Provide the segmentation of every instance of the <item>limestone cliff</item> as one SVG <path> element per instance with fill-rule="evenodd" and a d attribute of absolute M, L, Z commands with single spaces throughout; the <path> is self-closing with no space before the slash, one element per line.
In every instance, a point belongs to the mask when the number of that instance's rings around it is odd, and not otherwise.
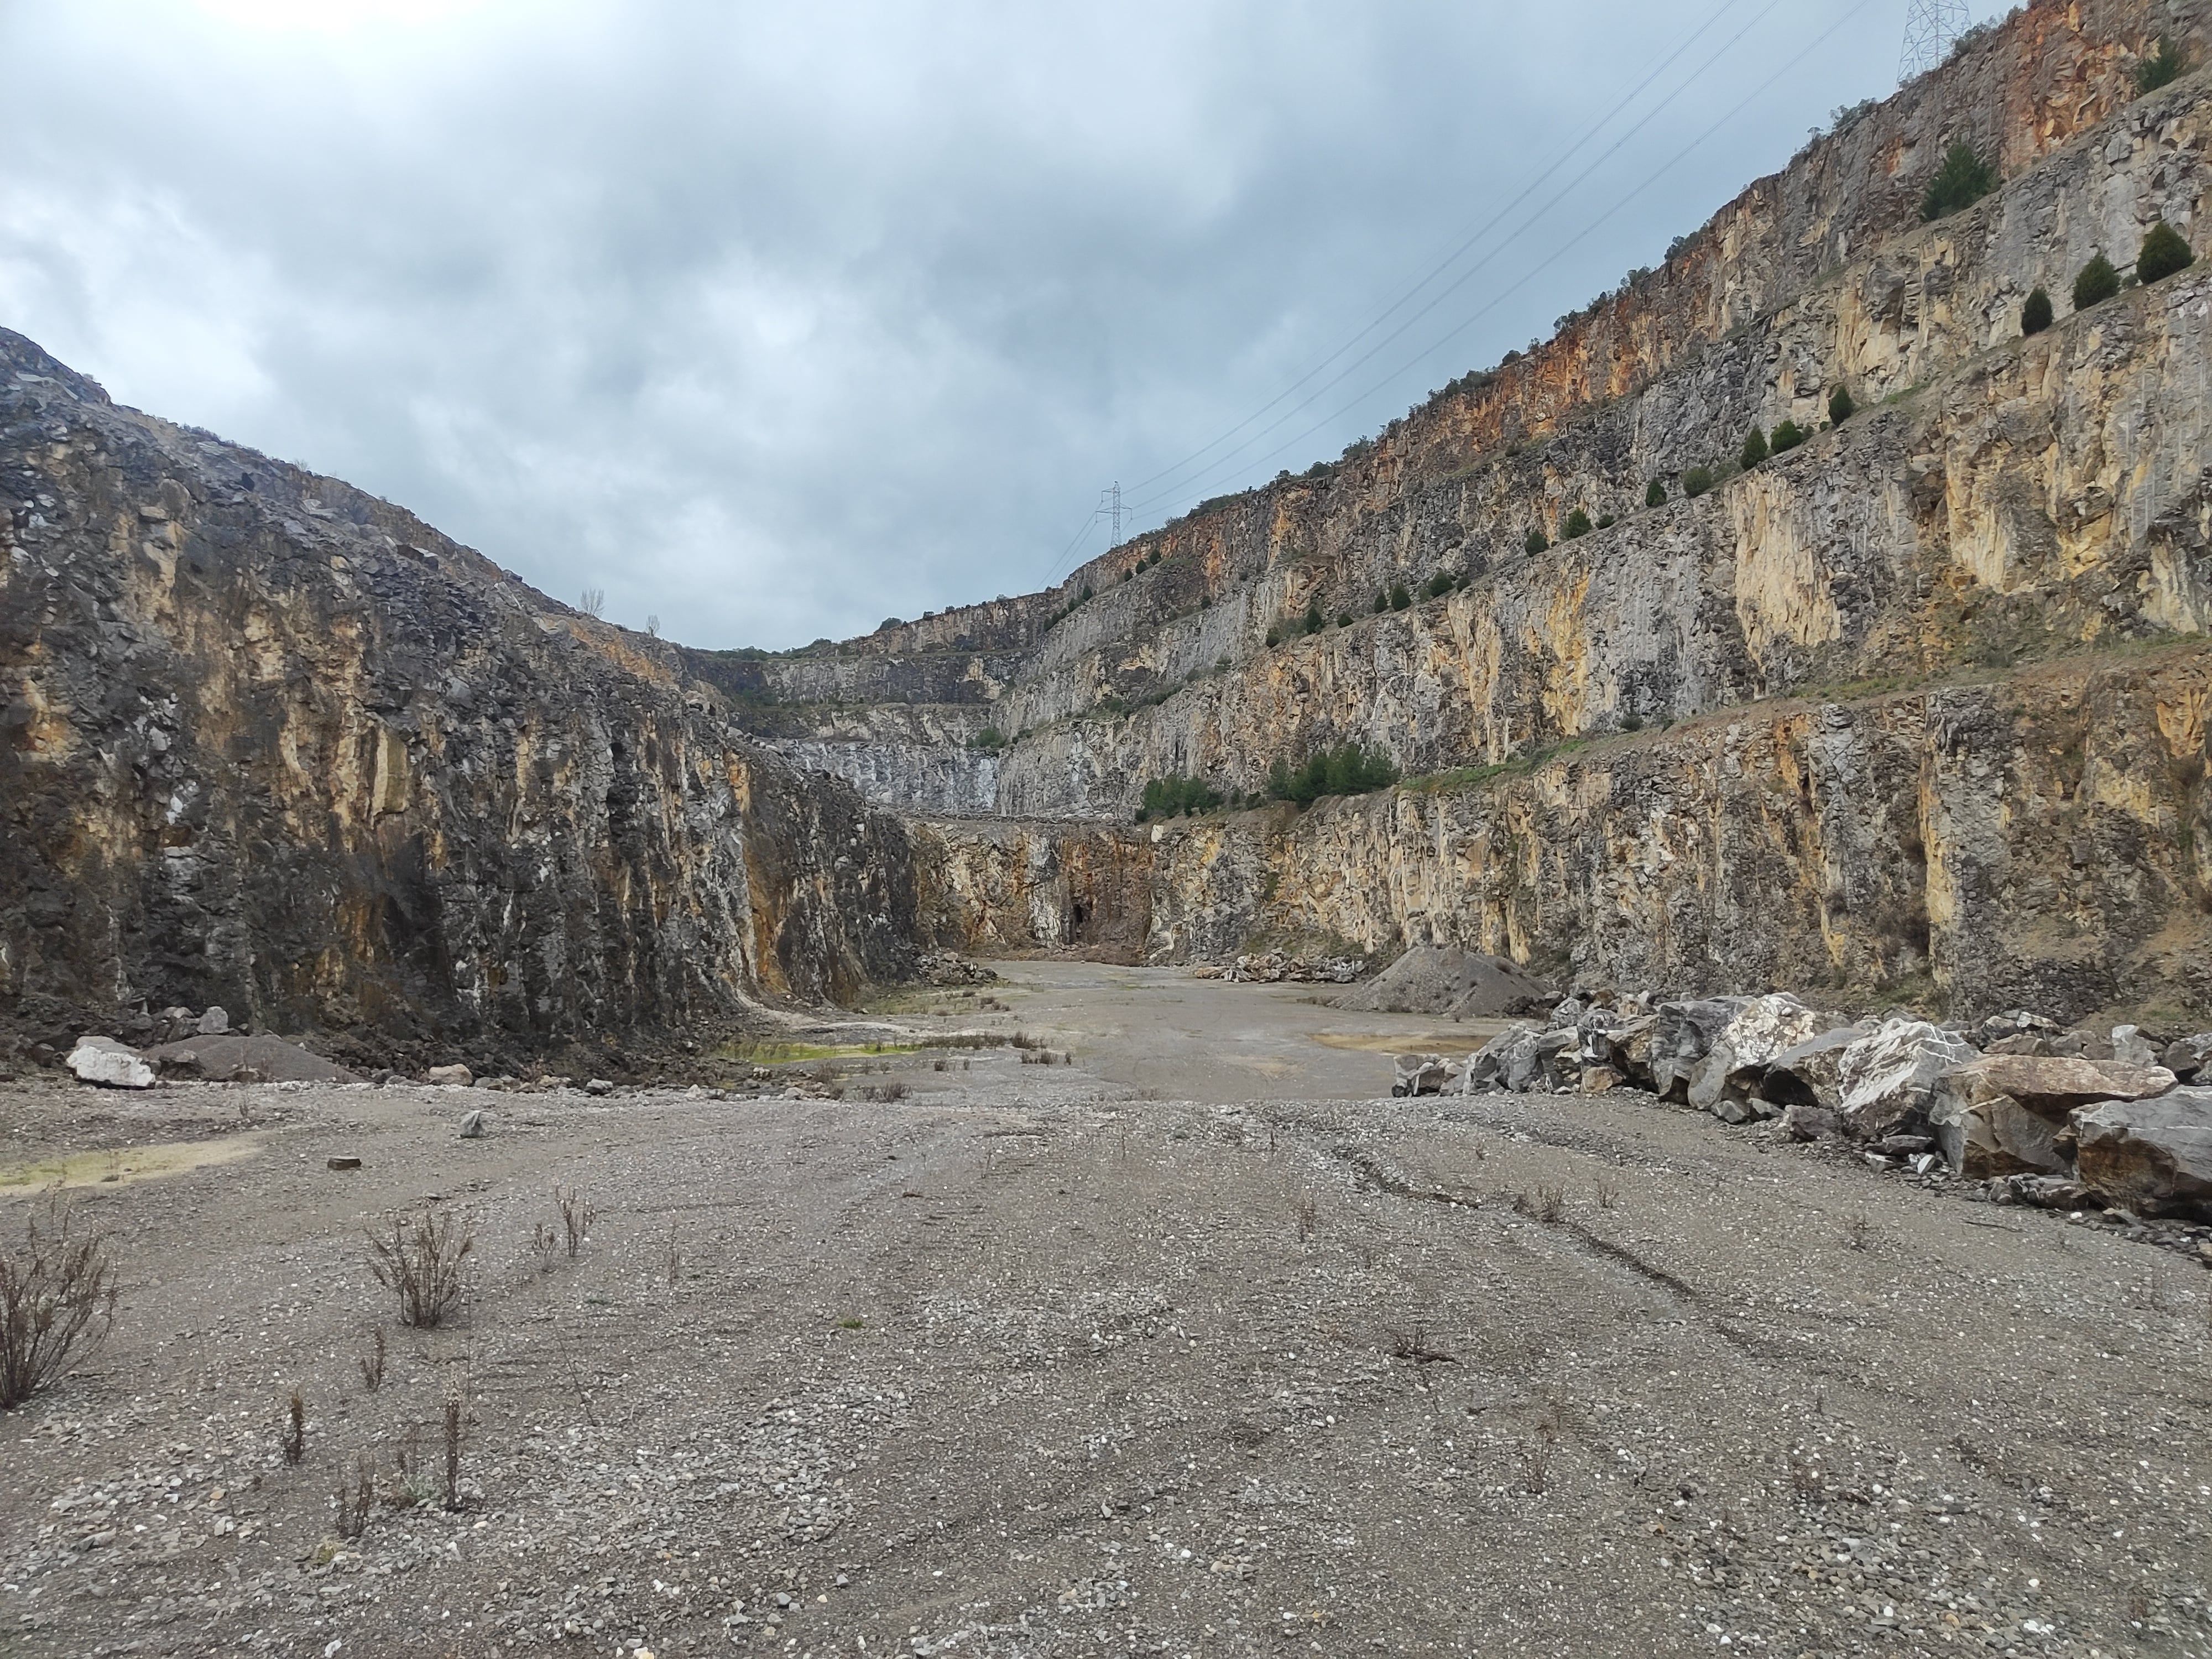
<path fill-rule="evenodd" d="M 994 762 L 995 812 L 1095 841 L 1129 818 L 1146 779 L 1186 773 L 1236 795 L 1259 788 L 1270 763 L 1352 738 L 1385 748 L 1417 784 L 1386 795 L 1118 833 L 1151 853 L 1149 951 L 1162 961 L 1226 955 L 1255 936 L 1314 933 L 1382 951 L 1422 939 L 1478 945 L 1590 979 L 1685 988 L 1789 983 L 1852 997 L 1917 994 L 1968 1011 L 2022 1000 L 2069 1011 L 2167 995 L 2201 1006 L 2202 665 L 2189 647 L 2208 623 L 2212 279 L 2194 272 L 2069 317 L 2071 274 L 2095 251 L 2126 264 L 2150 223 L 2203 226 L 2212 185 L 2212 72 L 2136 98 L 2133 68 L 2161 33 L 2207 62 L 2204 8 L 2148 0 L 2043 0 L 2020 11 L 1884 104 L 1859 111 L 1532 352 L 1455 385 L 1344 459 L 1214 505 L 1093 561 L 1056 592 L 891 628 L 833 649 L 764 663 L 786 742 L 896 805 L 941 811 L 914 755 L 873 764 L 865 717 L 811 692 L 831 660 L 843 686 L 898 675 L 963 684 L 960 719 L 1012 739 Z M 1923 225 L 1919 198 L 1947 146 L 1963 140 L 1998 164 L 2002 188 L 1967 210 Z M 1802 447 L 1741 474 L 1732 460 L 1746 430 L 1789 418 L 1817 434 Z M 937 826 L 956 866 L 1003 864 L 987 827 Z M 2018 307 L 2037 285 L 2059 297 L 2059 325 L 2023 341 Z M 1828 392 L 1841 386 L 1862 412 L 1824 431 Z M 938 714 L 930 690 L 902 702 L 903 730 Z M 1574 508 L 1611 525 L 1561 543 Z M 1377 612 L 1375 596 L 1401 582 L 1417 602 Z M 1685 475 L 1703 466 L 1720 480 L 1692 500 Z"/>
<path fill-rule="evenodd" d="M 0 1012 L 217 1003 L 261 1026 L 356 1032 L 367 1052 L 465 1045 L 489 1055 L 727 1018 L 759 996 L 823 1000 L 903 972 L 915 951 L 915 876 L 908 832 L 837 784 L 804 777 L 732 728 L 720 692 L 685 674 L 680 653 L 570 611 L 383 501 L 122 407 L 16 335 L 0 337 Z"/>

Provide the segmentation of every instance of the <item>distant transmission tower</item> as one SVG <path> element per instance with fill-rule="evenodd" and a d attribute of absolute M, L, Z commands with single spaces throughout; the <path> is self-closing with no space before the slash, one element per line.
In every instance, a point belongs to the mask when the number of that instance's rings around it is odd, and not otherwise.
<path fill-rule="evenodd" d="M 1910 0 L 1899 72 L 1902 82 L 1942 64 L 1954 43 L 1965 33 L 1971 21 L 1968 0 Z"/>
<path fill-rule="evenodd" d="M 1102 501 L 1094 517 L 1110 519 L 1112 537 L 1109 545 L 1119 545 L 1122 538 L 1122 524 L 1129 511 L 1123 507 L 1121 488 L 1117 480 L 1109 490 L 1102 491 Z"/>

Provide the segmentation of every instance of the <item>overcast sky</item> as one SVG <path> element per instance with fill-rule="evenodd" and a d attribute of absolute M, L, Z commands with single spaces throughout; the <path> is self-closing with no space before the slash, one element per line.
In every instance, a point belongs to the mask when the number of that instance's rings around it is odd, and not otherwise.
<path fill-rule="evenodd" d="M 1835 106 L 1893 89 L 1907 0 L 1138 0 L 1080 7 L 1030 0 L 0 0 L 0 60 L 11 67 L 0 141 L 0 316 L 125 401 L 349 480 L 403 504 L 562 599 L 602 588 L 610 618 L 702 646 L 789 645 L 1045 583 L 1116 478 L 1147 527 L 1193 502 L 1336 453 L 1456 374 L 1526 343 L 1791 154 Z M 1442 279 L 1331 360 L 1457 246 L 1495 225 Z M 1323 372 L 1193 465 L 1155 480 L 1326 362 Z M 1368 362 L 1359 356 L 1485 257 L 1490 261 Z"/>

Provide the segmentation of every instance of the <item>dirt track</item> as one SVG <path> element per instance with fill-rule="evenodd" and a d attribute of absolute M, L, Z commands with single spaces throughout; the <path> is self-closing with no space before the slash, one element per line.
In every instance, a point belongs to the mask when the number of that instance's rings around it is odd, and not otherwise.
<path fill-rule="evenodd" d="M 1636 1097 L 1284 1101 L 1387 1076 L 1387 1060 L 1347 1043 L 1422 1026 L 1316 1008 L 1311 988 L 1203 986 L 1118 969 L 1023 967 L 1009 1021 L 1073 1036 L 1075 1067 L 1023 1066 L 1006 1050 L 848 1080 L 912 1086 L 899 1102 L 212 1088 L 131 1097 L 16 1085 L 0 1092 L 1 1163 L 137 1141 L 236 1134 L 244 1099 L 260 1150 L 234 1163 L 78 1189 L 85 1211 L 117 1231 L 126 1282 L 116 1338 L 87 1370 L 0 1425 L 0 1648 L 61 1654 L 924 1653 L 2212 1653 L 2212 1273 L 2054 1216 L 1944 1200 L 1851 1162 Z M 432 1334 L 398 1328 L 365 1266 L 364 1225 L 435 1199 L 472 1216 L 478 1242 L 465 1316 Z M 440 1486 L 439 1417 L 449 1393 L 467 1401 L 464 1510 L 379 1503 L 360 1540 L 336 1540 L 331 1492 L 368 1455 L 382 1498 Z M 556 1181 L 582 1188 L 600 1212 L 578 1260 L 544 1267 L 529 1243 Z M 296 1384 L 310 1407 L 305 1464 L 278 1456 L 281 1401 Z M 1199 1103 L 1148 1098 L 1182 1044 Z M 357 1365 L 380 1322 L 392 1344 L 384 1386 L 368 1392 Z M 469 1106 L 489 1114 L 488 1139 L 454 1138 Z M 1243 1062 L 1304 1055 L 1289 1076 Z"/>

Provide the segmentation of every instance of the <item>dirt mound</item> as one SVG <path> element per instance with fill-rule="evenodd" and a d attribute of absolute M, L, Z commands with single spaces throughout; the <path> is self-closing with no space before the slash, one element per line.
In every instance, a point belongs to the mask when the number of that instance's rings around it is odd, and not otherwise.
<path fill-rule="evenodd" d="M 192 1036 L 147 1050 L 145 1057 L 155 1063 L 165 1076 L 222 1082 L 303 1082 L 342 1083 L 361 1081 L 356 1074 L 297 1045 L 267 1035 Z"/>
<path fill-rule="evenodd" d="M 1506 1018 L 1548 1010 L 1559 999 L 1558 992 L 1507 959 L 1452 948 L 1431 946 L 1411 949 L 1368 983 L 1336 1000 L 1333 1006 L 1351 1011 L 1403 1013 L 1451 1013 L 1461 1018 Z"/>

